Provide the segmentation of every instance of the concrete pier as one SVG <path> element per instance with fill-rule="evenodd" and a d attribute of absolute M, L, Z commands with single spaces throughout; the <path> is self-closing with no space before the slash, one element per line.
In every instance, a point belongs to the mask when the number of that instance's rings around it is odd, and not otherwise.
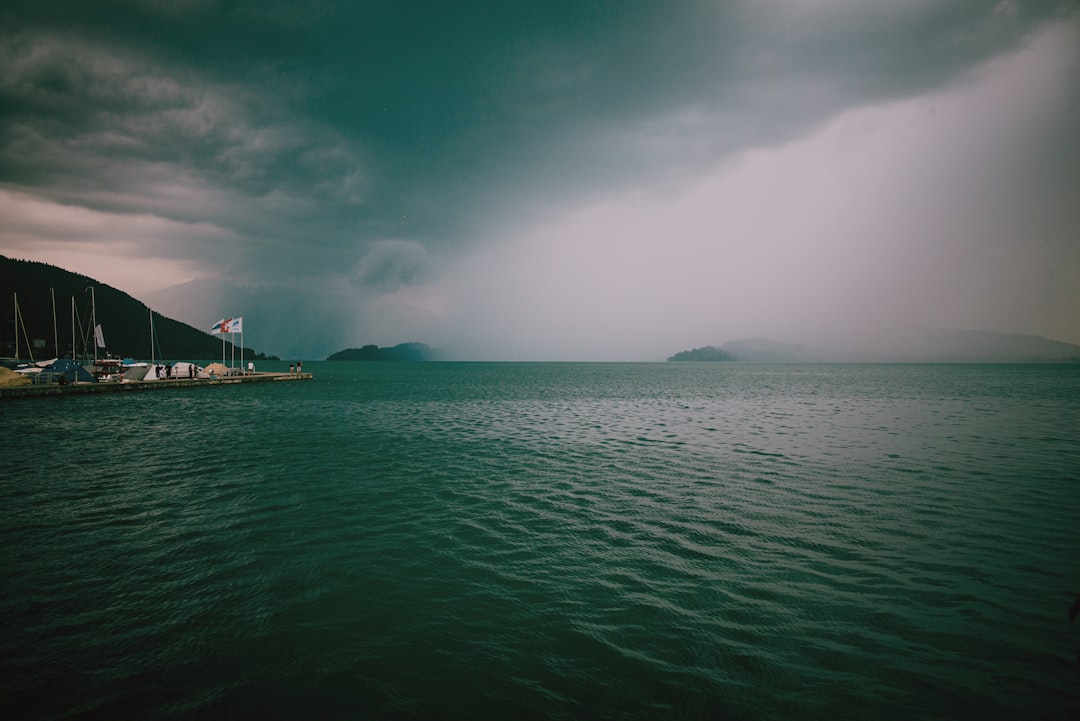
<path fill-rule="evenodd" d="M 266 372 L 257 372 L 250 375 L 227 376 L 205 379 L 190 379 L 186 378 L 144 381 L 81 383 L 62 385 L 53 383 L 0 387 L 0 399 L 77 395 L 100 393 L 123 392 L 242 384 L 248 383 L 285 382 L 313 379 L 312 373 Z"/>

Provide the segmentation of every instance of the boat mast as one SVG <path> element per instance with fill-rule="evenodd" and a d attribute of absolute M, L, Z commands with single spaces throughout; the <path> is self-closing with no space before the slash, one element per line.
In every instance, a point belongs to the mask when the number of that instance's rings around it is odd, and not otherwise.
<path fill-rule="evenodd" d="M 149 313 L 150 317 L 150 330 L 151 352 L 151 366 L 155 366 L 154 343 L 153 316 L 153 312 L 152 309 L 148 308 Z"/>
<path fill-rule="evenodd" d="M 96 312 L 96 303 L 93 285 L 87 288 L 91 294 L 91 311 L 92 315 L 91 322 L 91 333 L 94 339 L 93 343 L 94 349 L 94 364 L 97 365 L 97 335 Z"/>
<path fill-rule="evenodd" d="M 75 297 L 71 296 L 72 325 L 71 323 L 72 331 L 72 346 L 71 357 L 74 362 L 76 359 L 76 318 Z"/>
<path fill-rule="evenodd" d="M 54 326 L 54 350 L 57 358 L 59 358 L 58 329 L 56 315 L 56 305 L 54 288 L 50 287 L 50 293 L 52 301 L 52 306 Z"/>
<path fill-rule="evenodd" d="M 21 314 L 18 305 L 17 296 L 17 292 L 13 292 L 14 303 L 15 307 L 15 360 L 17 364 L 19 360 L 19 343 L 18 339 L 19 333 Z M 27 345 L 30 362 L 33 363 L 34 361 L 32 350 L 32 345 L 27 335 L 26 331 L 25 322 L 21 323 L 23 335 Z"/>

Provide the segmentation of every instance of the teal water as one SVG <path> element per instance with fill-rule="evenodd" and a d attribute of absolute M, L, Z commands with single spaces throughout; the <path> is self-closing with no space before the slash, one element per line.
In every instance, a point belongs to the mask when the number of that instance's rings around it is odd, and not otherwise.
<path fill-rule="evenodd" d="M 1075 718 L 1080 709 L 1080 624 L 1069 625 L 1065 612 L 1080 589 L 1080 366 L 881 365 L 310 363 L 314 381 L 2 402 L 0 414 L 6 432 L 0 463 L 0 539 L 4 590 L 0 598 L 0 718 L 37 718 L 864 719 Z"/>

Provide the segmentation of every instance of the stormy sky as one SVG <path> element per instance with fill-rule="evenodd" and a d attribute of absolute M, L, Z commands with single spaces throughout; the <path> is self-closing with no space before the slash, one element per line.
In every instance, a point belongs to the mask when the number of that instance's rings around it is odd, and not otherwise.
<path fill-rule="evenodd" d="M 472 359 L 660 360 L 679 350 L 754 335 L 797 341 L 870 338 L 894 327 L 960 328 L 1034 334 L 1080 344 L 1080 2 L 791 0 L 783 2 L 549 0 L 545 2 L 108 0 L 61 2 L 9 0 L 0 6 L 0 254 L 52 263 L 119 287 L 167 314 L 205 329 L 222 316 L 244 315 L 247 346 L 314 359 L 348 346 L 421 341 Z"/>

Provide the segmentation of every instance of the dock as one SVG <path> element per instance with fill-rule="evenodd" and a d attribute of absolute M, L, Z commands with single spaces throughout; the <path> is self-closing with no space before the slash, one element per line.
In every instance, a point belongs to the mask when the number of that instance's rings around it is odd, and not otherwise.
<path fill-rule="evenodd" d="M 0 399 L 17 398 L 27 398 L 141 391 L 272 382 L 289 382 L 313 379 L 313 373 L 257 372 L 252 374 L 190 379 L 186 378 L 143 381 L 117 381 L 88 383 L 76 383 L 63 385 L 55 383 L 11 386 L 0 387 Z"/>

